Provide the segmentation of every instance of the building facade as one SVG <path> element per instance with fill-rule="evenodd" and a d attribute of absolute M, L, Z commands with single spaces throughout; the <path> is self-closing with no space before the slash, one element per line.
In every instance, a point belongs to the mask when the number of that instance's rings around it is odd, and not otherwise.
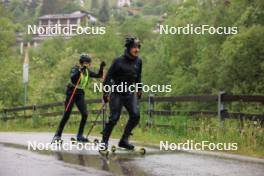
<path fill-rule="evenodd" d="M 118 0 L 117 6 L 120 7 L 130 7 L 131 5 L 131 0 Z"/>

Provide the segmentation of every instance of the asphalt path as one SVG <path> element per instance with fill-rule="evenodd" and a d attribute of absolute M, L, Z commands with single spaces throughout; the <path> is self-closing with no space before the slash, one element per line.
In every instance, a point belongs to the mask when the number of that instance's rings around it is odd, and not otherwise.
<path fill-rule="evenodd" d="M 264 160 L 256 158 L 234 155 L 203 152 L 191 152 L 175 151 L 171 152 L 161 151 L 155 147 L 150 147 L 146 145 L 147 155 L 142 155 L 135 153 L 119 151 L 115 154 L 111 153 L 108 157 L 103 156 L 99 154 L 95 147 L 90 150 L 77 150 L 76 148 L 69 150 L 36 150 L 28 147 L 29 142 L 37 144 L 40 143 L 45 144 L 49 144 L 54 134 L 48 133 L 6 132 L 0 132 L 0 176 L 32 176 L 39 175 L 48 176 L 54 175 L 58 176 L 63 175 L 110 175 L 129 175 L 133 176 L 148 175 L 178 175 L 189 176 L 193 175 L 210 176 L 226 175 L 231 176 L 263 176 L 264 170 Z M 70 143 L 70 138 L 74 136 L 71 134 L 66 134 L 63 136 L 64 144 Z M 111 140 L 110 143 L 116 145 L 118 140 Z"/>

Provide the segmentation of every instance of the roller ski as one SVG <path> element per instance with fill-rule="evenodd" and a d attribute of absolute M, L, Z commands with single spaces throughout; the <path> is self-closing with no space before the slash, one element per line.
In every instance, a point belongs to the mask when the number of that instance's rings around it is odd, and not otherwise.
<path fill-rule="evenodd" d="M 59 145 L 63 143 L 63 141 L 60 136 L 57 136 L 55 135 L 52 140 L 51 144 L 58 144 Z"/>
<path fill-rule="evenodd" d="M 146 153 L 146 149 L 143 147 L 136 147 L 128 142 L 127 138 L 122 138 L 124 139 L 121 139 L 118 145 L 118 147 L 117 147 L 114 145 L 111 146 L 111 151 L 112 153 L 116 153 L 116 151 L 121 151 L 126 152 L 137 153 L 141 155 L 145 155 Z"/>
<path fill-rule="evenodd" d="M 119 151 L 122 152 L 127 152 L 134 153 L 142 155 L 145 155 L 146 153 L 146 149 L 143 147 L 134 147 L 134 149 L 130 150 L 132 149 L 121 148 L 123 147 L 117 147 L 114 145 L 112 145 L 111 148 L 111 152 L 115 154 L 116 153 Z"/>
<path fill-rule="evenodd" d="M 125 151 L 128 152 L 137 153 L 143 155 L 145 155 L 146 151 L 145 148 L 141 147 L 136 147 L 130 143 L 129 143 L 128 139 L 129 135 L 133 135 L 132 134 L 126 135 L 128 134 L 124 134 L 118 144 L 118 147 L 114 146 L 111 147 L 112 154 L 113 152 L 114 154 L 117 150 L 121 151 Z"/>
<path fill-rule="evenodd" d="M 98 144 L 99 143 L 98 139 L 93 139 L 95 140 L 91 141 L 89 139 L 82 136 L 77 136 L 76 138 L 72 137 L 71 138 L 70 140 L 73 144 L 78 143 L 85 143 Z"/>

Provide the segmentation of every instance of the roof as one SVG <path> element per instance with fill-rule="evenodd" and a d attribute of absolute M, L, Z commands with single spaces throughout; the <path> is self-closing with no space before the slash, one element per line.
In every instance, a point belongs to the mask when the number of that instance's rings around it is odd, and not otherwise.
<path fill-rule="evenodd" d="M 80 18 L 87 15 L 91 14 L 91 13 L 84 11 L 75 11 L 75 12 L 68 14 L 50 14 L 44 15 L 39 17 L 39 19 L 62 19 L 67 18 L 65 19 L 70 18 Z"/>

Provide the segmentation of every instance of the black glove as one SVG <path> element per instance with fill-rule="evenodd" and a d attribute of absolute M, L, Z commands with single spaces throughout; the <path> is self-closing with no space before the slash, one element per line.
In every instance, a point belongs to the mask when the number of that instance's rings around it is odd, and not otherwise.
<path fill-rule="evenodd" d="M 137 92 L 137 98 L 140 99 L 141 99 L 142 93 L 142 91 L 138 91 L 140 92 Z"/>
<path fill-rule="evenodd" d="M 102 68 L 106 66 L 106 64 L 103 60 L 100 65 L 100 68 Z"/>
<path fill-rule="evenodd" d="M 104 104 L 105 103 L 109 102 L 109 94 L 105 93 L 103 95 Z"/>
<path fill-rule="evenodd" d="M 88 68 L 86 66 L 82 66 L 80 70 L 82 73 L 85 73 L 85 70 Z"/>

